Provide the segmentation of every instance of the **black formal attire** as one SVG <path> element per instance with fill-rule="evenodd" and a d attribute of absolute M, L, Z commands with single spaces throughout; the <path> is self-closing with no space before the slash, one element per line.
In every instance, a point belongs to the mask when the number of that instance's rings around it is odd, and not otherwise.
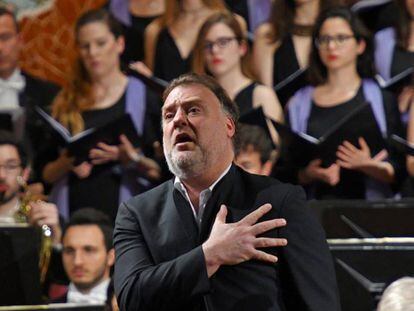
<path fill-rule="evenodd" d="M 109 311 L 113 310 L 112 305 L 112 298 L 114 294 L 114 289 L 112 279 L 108 286 L 107 291 L 107 299 L 105 303 L 106 307 L 105 310 Z M 68 303 L 68 292 L 65 293 L 65 294 L 55 299 L 53 299 L 49 302 L 52 303 Z"/>
<path fill-rule="evenodd" d="M 211 196 L 205 207 L 202 222 L 198 226 L 189 203 L 179 191 L 175 189 L 173 181 L 169 181 L 122 204 L 118 212 L 114 234 L 114 242 L 116 257 L 114 280 L 115 290 L 121 310 L 179 310 L 194 311 L 199 310 L 220 311 L 305 310 L 330 311 L 339 310 L 334 269 L 323 231 L 310 210 L 305 204 L 305 197 L 301 188 L 282 183 L 272 178 L 250 174 L 233 165 L 229 171 L 215 186 Z M 265 215 L 260 221 L 283 217 L 287 219 L 287 227 L 269 231 L 263 236 L 287 238 L 289 244 L 285 247 L 265 249 L 270 253 L 278 256 L 279 261 L 275 264 L 252 260 L 234 266 L 223 266 L 209 279 L 207 275 L 204 256 L 201 245 L 208 237 L 216 215 L 221 204 L 225 204 L 228 208 L 227 223 L 238 221 L 265 203 L 271 203 L 273 207 L 272 211 Z"/>
<path fill-rule="evenodd" d="M 125 173 L 117 161 L 93 166 L 90 175 L 85 178 L 80 178 L 73 172 L 68 172 L 68 206 L 70 215 L 78 209 L 89 206 L 97 207 L 113 219 L 115 218 L 119 204 L 119 199 L 122 175 Z M 93 109 L 82 112 L 82 117 L 84 121 L 85 130 L 102 126 L 122 117 L 126 112 L 126 100 L 127 92 L 125 92 L 114 105 L 104 109 Z M 158 105 L 152 101 L 153 97 L 147 95 L 145 115 L 141 147 L 146 156 L 153 157 L 152 148 L 152 144 L 157 138 L 158 129 L 154 123 L 154 117 L 152 116 L 158 108 L 151 107 Z M 42 154 L 42 160 L 39 166 L 43 168 L 48 163 L 58 158 L 60 153 L 61 147 L 52 134 L 49 133 L 49 144 L 52 146 Z"/>
<path fill-rule="evenodd" d="M 136 16 L 131 14 L 131 26 L 128 27 L 124 25 L 125 45 L 124 51 L 121 56 L 122 61 L 126 64 L 136 61 L 144 61 L 144 35 L 146 27 L 154 20 L 160 16 L 152 16 L 146 17 Z"/>
<path fill-rule="evenodd" d="M 179 76 L 190 71 L 191 69 L 191 53 L 187 58 L 183 58 L 173 37 L 167 27 L 160 32 L 157 40 L 154 61 L 154 75 L 158 77 L 167 81 L 170 81 Z"/>
<path fill-rule="evenodd" d="M 408 51 L 401 48 L 397 46 L 395 46 L 391 66 L 391 77 L 395 76 L 396 75 L 409 68 L 414 66 L 414 52 Z"/>
<path fill-rule="evenodd" d="M 239 109 L 240 115 L 243 115 L 247 113 L 253 109 L 253 97 L 254 89 L 256 88 L 257 84 L 258 83 L 253 82 L 252 83 L 248 85 L 237 93 L 234 99 L 234 102 L 238 105 Z"/>
<path fill-rule="evenodd" d="M 340 104 L 330 107 L 320 107 L 313 101 L 308 121 L 306 134 L 318 138 L 322 137 L 326 133 L 350 112 L 366 101 L 361 86 L 356 95 L 349 100 Z M 341 168 L 340 173 L 340 181 L 337 185 L 333 186 L 320 182 L 313 184 L 310 188 L 309 196 L 318 199 L 364 199 L 366 192 L 365 174 L 358 171 Z M 402 126 L 399 118 L 399 114 L 396 101 L 393 95 L 387 91 L 382 91 L 385 116 L 387 127 L 388 135 L 395 134 L 402 135 Z M 399 184 L 404 177 L 405 173 L 404 159 L 394 148 L 390 147 L 388 149 L 389 156 L 388 160 L 394 168 L 397 182 L 394 189 L 398 188 Z M 297 176 L 299 169 L 304 168 L 297 164 L 303 162 L 304 154 L 298 154 L 296 150 L 285 150 L 283 157 L 285 161 L 281 162 L 296 172 L 288 176 Z M 289 116 L 286 119 L 289 124 Z M 297 182 L 297 180 L 291 180 L 291 182 Z"/>
<path fill-rule="evenodd" d="M 23 71 L 22 74 L 25 79 L 25 88 L 20 92 L 18 97 L 20 106 L 24 108 L 26 114 L 25 129 L 23 140 L 30 157 L 36 164 L 39 155 L 39 151 L 48 147 L 44 138 L 45 128 L 43 123 L 35 112 L 34 107 L 38 106 L 45 110 L 47 110 L 59 90 L 58 86 L 52 83 L 35 77 Z M 40 180 L 41 173 L 37 170 L 35 165 L 34 168 L 33 181 Z"/>
<path fill-rule="evenodd" d="M 273 85 L 276 85 L 284 80 L 295 72 L 300 69 L 299 61 L 296 56 L 296 53 L 293 41 L 292 35 L 287 35 L 282 41 L 279 47 L 274 54 L 273 77 Z"/>

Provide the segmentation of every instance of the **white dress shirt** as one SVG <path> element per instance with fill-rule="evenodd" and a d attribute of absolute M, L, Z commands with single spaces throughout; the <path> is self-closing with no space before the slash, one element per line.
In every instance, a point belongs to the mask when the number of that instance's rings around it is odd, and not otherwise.
<path fill-rule="evenodd" d="M 107 292 L 110 281 L 110 279 L 106 279 L 108 280 L 103 281 L 91 289 L 89 292 L 85 294 L 79 291 L 73 283 L 71 282 L 69 286 L 67 297 L 67 303 L 80 303 L 101 304 L 107 302 Z"/>
<path fill-rule="evenodd" d="M 227 168 L 212 185 L 200 192 L 199 198 L 199 202 L 198 213 L 197 210 L 193 205 L 191 201 L 187 191 L 184 184 L 182 183 L 178 177 L 175 177 L 174 183 L 174 187 L 180 192 L 189 203 L 192 209 L 193 213 L 194 216 L 198 224 L 201 224 L 202 218 L 204 211 L 206 205 L 208 201 L 212 194 L 212 192 L 217 183 L 227 174 L 230 169 L 232 164 L 230 164 Z"/>
<path fill-rule="evenodd" d="M 12 110 L 20 107 L 19 102 L 19 94 L 25 87 L 26 83 L 25 78 L 21 73 L 20 69 L 16 69 L 8 79 L 0 79 L 0 110 Z"/>

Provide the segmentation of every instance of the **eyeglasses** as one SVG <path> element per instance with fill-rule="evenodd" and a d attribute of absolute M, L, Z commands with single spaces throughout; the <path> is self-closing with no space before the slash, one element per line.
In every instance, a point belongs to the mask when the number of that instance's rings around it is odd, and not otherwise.
<path fill-rule="evenodd" d="M 214 49 L 214 46 L 216 46 L 220 49 L 224 49 L 225 48 L 234 40 L 240 41 L 239 40 L 239 39 L 235 37 L 221 37 L 214 41 L 206 41 L 204 45 L 204 47 L 205 51 L 210 52 Z"/>
<path fill-rule="evenodd" d="M 4 169 L 6 173 L 12 173 L 16 171 L 17 169 L 21 168 L 21 164 L 17 164 L 12 163 L 8 164 L 0 165 L 0 171 L 3 168 Z"/>
<path fill-rule="evenodd" d="M 322 48 L 324 49 L 328 47 L 331 41 L 335 43 L 335 46 L 339 47 L 343 46 L 346 41 L 355 37 L 354 35 L 350 35 L 340 34 L 341 35 L 331 36 L 327 35 L 321 36 L 315 39 L 315 44 L 317 48 Z"/>

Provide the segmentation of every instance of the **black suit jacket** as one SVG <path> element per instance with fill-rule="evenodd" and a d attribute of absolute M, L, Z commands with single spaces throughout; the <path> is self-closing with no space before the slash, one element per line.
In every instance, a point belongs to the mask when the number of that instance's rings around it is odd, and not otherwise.
<path fill-rule="evenodd" d="M 339 310 L 337 288 L 332 260 L 325 239 L 324 232 L 305 203 L 305 195 L 300 187 L 284 184 L 272 178 L 249 174 L 234 165 L 215 187 L 205 209 L 200 230 L 194 219 L 190 206 L 181 194 L 173 187 L 173 181 L 167 182 L 122 204 L 118 212 L 114 236 L 116 259 L 114 280 L 116 293 L 121 310 L 192 310 L 237 311 L 298 310 L 332 311 Z M 289 244 L 285 247 L 265 250 L 277 255 L 280 259 L 275 265 L 253 260 L 232 266 L 222 266 L 209 280 L 207 276 L 204 256 L 201 245 L 208 237 L 220 204 L 226 204 L 229 211 L 226 222 L 236 222 L 265 203 L 272 203 L 273 209 L 260 220 L 286 217 L 287 227 L 267 232 L 266 236 L 287 238 Z"/>
<path fill-rule="evenodd" d="M 23 142 L 29 154 L 29 157 L 33 160 L 34 164 L 33 181 L 37 181 L 40 180 L 40 172 L 37 171 L 37 158 L 41 151 L 49 147 L 46 142 L 49 141 L 45 138 L 46 133 L 44 125 L 35 111 L 33 107 L 38 106 L 47 111 L 53 100 L 59 91 L 59 87 L 52 83 L 32 76 L 25 72 L 21 74 L 25 77 L 26 83 L 25 88 L 19 94 L 19 105 L 24 107 L 26 115 L 25 131 L 23 139 Z"/>

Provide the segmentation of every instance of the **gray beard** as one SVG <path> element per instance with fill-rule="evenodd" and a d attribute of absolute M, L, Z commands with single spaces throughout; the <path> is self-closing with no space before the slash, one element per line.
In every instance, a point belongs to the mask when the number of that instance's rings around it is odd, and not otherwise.
<path fill-rule="evenodd" d="M 198 149 L 195 155 L 190 157 L 185 157 L 175 158 L 172 151 L 168 152 L 164 149 L 165 156 L 167 163 L 168 167 L 171 173 L 172 173 L 180 179 L 184 179 L 193 178 L 198 176 L 202 174 L 208 166 L 208 160 L 207 151 L 203 150 L 198 146 L 197 147 Z"/>

